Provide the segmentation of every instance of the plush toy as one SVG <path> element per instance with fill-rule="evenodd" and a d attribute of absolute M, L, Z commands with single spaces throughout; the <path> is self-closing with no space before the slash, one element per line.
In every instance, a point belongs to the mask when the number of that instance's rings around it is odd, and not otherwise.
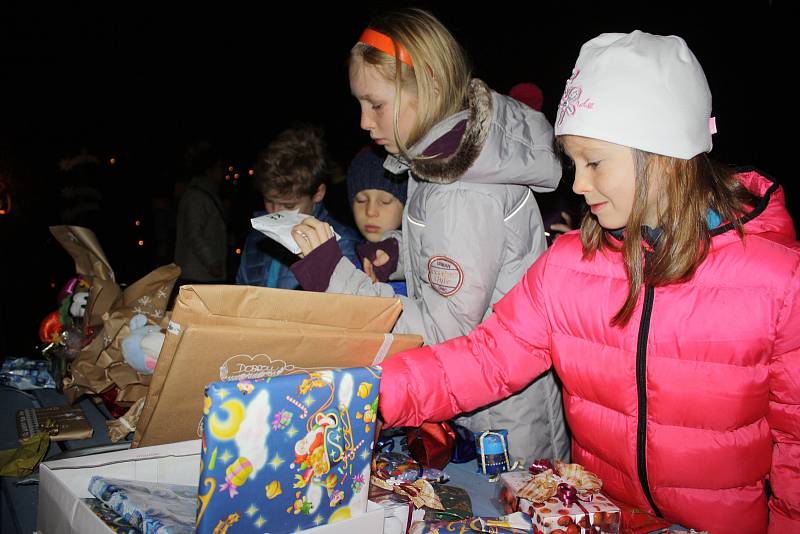
<path fill-rule="evenodd" d="M 89 296 L 89 292 L 84 291 L 80 291 L 73 294 L 70 305 L 69 310 L 70 315 L 74 318 L 83 318 L 85 314 L 85 309 L 88 302 Z"/>
<path fill-rule="evenodd" d="M 61 335 L 64 329 L 60 312 L 57 310 L 49 313 L 42 321 L 39 328 L 39 337 L 42 342 L 47 343 L 52 343 L 56 344 L 62 341 Z"/>
<path fill-rule="evenodd" d="M 89 299 L 90 281 L 84 277 L 78 276 L 69 280 L 60 291 L 58 296 L 59 308 L 62 324 L 66 327 L 70 327 L 73 323 L 80 327 L 83 323 L 82 319 L 85 314 L 85 309 Z"/>
<path fill-rule="evenodd" d="M 146 316 L 142 314 L 135 314 L 129 322 L 130 334 L 122 341 L 121 348 L 124 360 L 140 374 L 152 374 L 154 370 L 165 336 L 157 325 L 148 324 Z"/>

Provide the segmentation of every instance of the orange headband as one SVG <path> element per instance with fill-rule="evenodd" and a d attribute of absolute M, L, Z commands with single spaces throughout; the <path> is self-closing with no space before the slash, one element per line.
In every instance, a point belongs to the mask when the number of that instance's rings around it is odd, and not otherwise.
<path fill-rule="evenodd" d="M 386 35 L 370 28 L 366 28 L 357 42 L 368 45 L 398 59 L 413 69 L 413 63 L 410 55 L 402 44 L 397 43 L 393 39 Z M 395 44 L 396 45 L 397 55 L 395 52 Z"/>

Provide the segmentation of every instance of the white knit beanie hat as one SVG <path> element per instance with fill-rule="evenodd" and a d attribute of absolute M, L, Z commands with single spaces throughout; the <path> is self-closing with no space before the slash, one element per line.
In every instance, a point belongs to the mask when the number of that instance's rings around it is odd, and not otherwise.
<path fill-rule="evenodd" d="M 658 36 L 636 30 L 630 34 L 610 33 L 602 34 L 584 44 L 560 102 L 555 128 L 555 135 L 575 135 L 598 139 L 658 154 L 684 159 L 688 159 L 712 149 L 711 135 L 716 131 L 711 112 L 711 94 L 702 68 L 684 40 L 676 36 Z"/>

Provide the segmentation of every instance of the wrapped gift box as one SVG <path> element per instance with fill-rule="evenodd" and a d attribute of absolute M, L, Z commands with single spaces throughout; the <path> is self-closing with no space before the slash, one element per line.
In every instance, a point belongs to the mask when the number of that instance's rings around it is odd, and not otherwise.
<path fill-rule="evenodd" d="M 204 407 L 202 464 L 199 487 L 198 532 L 211 532 L 221 522 L 233 520 L 254 531 L 282 534 L 344 520 L 366 511 L 379 384 L 380 369 L 375 366 L 334 370 L 309 371 L 262 380 L 212 383 L 207 387 Z"/>
<path fill-rule="evenodd" d="M 196 485 L 181 485 L 110 478 L 103 476 L 93 476 L 89 485 L 89 491 L 116 513 L 126 522 L 145 534 L 192 534 L 194 529 L 197 495 Z"/>
<path fill-rule="evenodd" d="M 415 510 L 409 498 L 386 489 L 370 484 L 369 491 L 369 498 L 370 502 L 379 504 L 384 508 L 385 514 L 383 534 L 402 534 L 408 532 L 413 521 L 420 520 L 424 517 L 424 510 Z"/>
<path fill-rule="evenodd" d="M 45 534 L 132 534 L 133 529 L 121 521 L 118 515 L 92 496 L 88 488 L 93 476 L 100 475 L 131 480 L 173 484 L 196 484 L 201 462 L 201 440 L 184 442 L 76 457 L 42 463 L 40 467 L 37 532 Z M 366 513 L 354 516 L 349 520 L 325 525 L 308 530 L 303 534 L 381 534 L 384 524 L 384 508 L 369 502 Z M 228 534 L 239 532 L 254 532 L 243 521 L 232 526 L 239 525 L 241 530 L 234 528 L 228 529 Z"/>
<path fill-rule="evenodd" d="M 601 493 L 580 495 L 578 501 L 568 507 L 556 497 L 550 497 L 543 502 L 533 502 L 518 495 L 519 491 L 533 478 L 532 474 L 522 471 L 515 471 L 500 474 L 500 498 L 506 512 L 520 511 L 528 514 L 533 518 L 534 533 L 560 533 L 577 534 L 600 533 L 619 533 L 620 511 L 618 507 Z"/>

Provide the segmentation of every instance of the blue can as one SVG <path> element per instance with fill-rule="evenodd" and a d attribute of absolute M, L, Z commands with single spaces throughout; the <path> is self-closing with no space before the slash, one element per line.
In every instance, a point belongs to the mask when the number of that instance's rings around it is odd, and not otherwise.
<path fill-rule="evenodd" d="M 475 439 L 477 454 L 477 463 L 479 471 L 486 475 L 495 475 L 510 470 L 510 465 L 508 452 L 507 431 L 506 429 L 473 432 Z"/>

